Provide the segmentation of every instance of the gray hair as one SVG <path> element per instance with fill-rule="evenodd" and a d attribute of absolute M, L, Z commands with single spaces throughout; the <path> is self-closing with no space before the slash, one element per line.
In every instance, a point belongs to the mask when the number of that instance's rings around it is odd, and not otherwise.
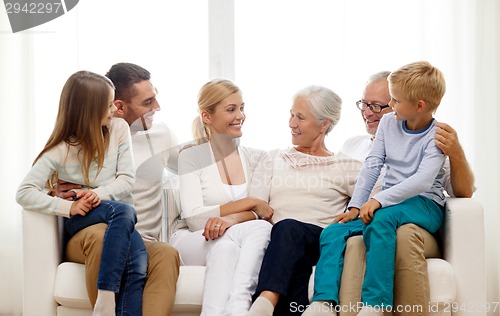
<path fill-rule="evenodd" d="M 325 134 L 328 134 L 340 120 L 342 100 L 334 91 L 322 86 L 312 85 L 298 91 L 293 98 L 294 100 L 300 97 L 307 99 L 311 107 L 313 114 L 317 120 L 322 121 L 326 119 L 331 123 Z"/>
<path fill-rule="evenodd" d="M 391 72 L 389 71 L 380 71 L 370 76 L 367 81 L 366 84 L 367 85 L 373 82 L 377 81 L 382 80 L 382 79 L 387 80 L 387 79 Z"/>

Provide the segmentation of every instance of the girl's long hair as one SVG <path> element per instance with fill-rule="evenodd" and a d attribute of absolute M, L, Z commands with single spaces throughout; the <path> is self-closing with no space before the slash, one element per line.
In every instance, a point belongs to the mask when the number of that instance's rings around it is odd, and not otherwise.
<path fill-rule="evenodd" d="M 59 144 L 64 141 L 68 146 L 80 146 L 79 153 L 79 157 L 81 164 L 81 169 L 84 176 L 85 185 L 90 186 L 89 171 L 93 161 L 97 162 L 98 173 L 101 171 L 109 144 L 110 132 L 108 126 L 102 126 L 102 121 L 108 110 L 111 90 L 115 88 L 113 84 L 107 77 L 88 71 L 79 71 L 68 78 L 63 88 L 61 93 L 58 112 L 54 128 L 45 146 L 35 160 L 34 163 L 45 153 Z M 52 189 L 52 184 L 48 186 Z M 49 180 L 49 183 L 55 183 Z"/>

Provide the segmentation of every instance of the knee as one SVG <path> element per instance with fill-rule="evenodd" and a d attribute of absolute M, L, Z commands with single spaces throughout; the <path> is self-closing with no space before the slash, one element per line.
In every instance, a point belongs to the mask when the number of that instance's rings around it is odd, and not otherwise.
<path fill-rule="evenodd" d="M 424 257 L 424 239 L 422 233 L 421 228 L 414 224 L 407 224 L 399 227 L 396 232 L 396 244 L 397 248 L 396 255 L 400 260 L 404 260 L 412 254 L 421 254 L 422 258 Z"/>
<path fill-rule="evenodd" d="M 107 224 L 103 223 L 92 225 L 82 230 L 76 234 L 69 240 L 66 248 L 67 250 L 67 255 L 69 258 L 74 257 L 79 257 L 75 254 L 82 254 L 86 257 L 88 256 L 100 254 L 103 246 L 105 232 L 107 228 Z"/>
<path fill-rule="evenodd" d="M 368 251 L 368 245 L 372 245 L 378 244 L 379 247 L 383 245 L 380 243 L 385 243 L 385 247 L 392 250 L 396 251 L 396 231 L 398 227 L 397 224 L 398 220 L 390 214 L 392 212 L 382 212 L 378 214 L 381 210 L 379 210 L 372 219 L 370 223 L 364 226 L 363 231 L 363 237 L 365 245 Z"/>
<path fill-rule="evenodd" d="M 208 252 L 207 257 L 207 261 L 210 261 L 212 257 L 213 258 L 224 258 L 229 260 L 231 258 L 237 258 L 239 257 L 240 247 L 234 242 L 230 240 L 222 240 L 222 239 L 217 241 L 210 251 Z"/>
<path fill-rule="evenodd" d="M 115 217 L 129 223 L 129 225 L 135 226 L 135 225 L 137 221 L 137 217 L 135 209 L 132 205 L 125 203 L 119 203 L 119 204 L 115 206 Z"/>
<path fill-rule="evenodd" d="M 372 231 L 370 230 L 376 231 L 380 229 L 385 230 L 390 229 L 395 232 L 397 228 L 395 223 L 398 223 L 398 218 L 395 217 L 396 214 L 387 209 L 379 209 L 372 218 L 371 222 L 367 225 L 365 225 L 365 231 Z"/>
<path fill-rule="evenodd" d="M 334 223 L 324 228 L 320 235 L 320 242 L 325 242 L 341 235 L 344 235 L 339 231 L 344 229 L 342 229 L 342 224 Z"/>
<path fill-rule="evenodd" d="M 245 229 L 241 231 L 241 236 L 235 239 L 240 241 L 236 242 L 242 247 L 249 247 L 266 248 L 269 242 L 271 237 L 272 225 L 268 221 L 262 220 L 253 220 L 245 223 Z"/>
<path fill-rule="evenodd" d="M 280 221 L 273 226 L 272 229 L 271 234 L 273 235 L 282 236 L 295 235 L 298 230 L 295 228 L 297 228 L 299 224 L 297 220 L 291 219 L 285 219 L 281 221 Z"/>
<path fill-rule="evenodd" d="M 147 247 L 149 265 L 154 266 L 163 266 L 167 267 L 176 266 L 180 266 L 180 257 L 178 251 L 173 247 L 165 243 L 161 242 L 153 242 L 153 245 Z"/>
<path fill-rule="evenodd" d="M 137 221 L 137 215 L 135 209 L 132 205 L 126 204 L 125 203 L 124 211 L 126 218 L 133 222 L 135 224 Z"/>
<path fill-rule="evenodd" d="M 421 236 L 419 236 L 419 230 L 423 229 L 414 224 L 407 224 L 400 226 L 397 230 L 397 241 L 402 243 L 406 243 L 409 239 L 419 240 L 418 239 L 422 240 Z"/>
<path fill-rule="evenodd" d="M 355 236 L 348 238 L 348 239 L 346 243 L 346 257 L 348 253 L 353 255 L 364 260 L 366 250 L 362 236 Z"/>
<path fill-rule="evenodd" d="M 272 224 L 265 220 L 254 220 L 256 221 L 252 221 L 252 229 L 257 231 L 261 234 L 265 234 L 265 235 L 269 236 L 273 227 Z"/>

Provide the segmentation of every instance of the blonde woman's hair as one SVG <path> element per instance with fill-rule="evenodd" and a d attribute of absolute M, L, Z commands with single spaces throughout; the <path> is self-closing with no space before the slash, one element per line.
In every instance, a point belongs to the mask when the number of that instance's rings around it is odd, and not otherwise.
<path fill-rule="evenodd" d="M 240 89 L 231 81 L 227 79 L 219 78 L 210 81 L 203 85 L 198 94 L 198 109 L 199 115 L 193 120 L 192 127 L 192 133 L 196 144 L 201 144 L 210 140 L 210 130 L 204 123 L 201 116 L 203 111 L 209 114 L 214 114 L 217 105 L 223 100 L 234 93 L 241 93 Z"/>
<path fill-rule="evenodd" d="M 44 148 L 36 158 L 34 163 L 45 153 L 63 141 L 69 146 L 80 146 L 79 157 L 81 164 L 81 169 L 84 176 L 85 185 L 90 186 L 89 171 L 91 165 L 93 161 L 97 161 L 98 173 L 102 169 L 106 152 L 109 145 L 109 128 L 106 126 L 102 126 L 102 120 L 108 111 L 111 89 L 115 89 L 113 84 L 107 77 L 87 71 L 78 71 L 69 77 L 64 86 L 61 93 L 58 112 L 54 128 Z M 52 189 L 53 182 L 49 180 L 49 188 Z M 53 174 L 53 178 L 57 176 Z"/>
<path fill-rule="evenodd" d="M 444 76 L 440 70 L 433 66 L 429 62 L 421 61 L 420 62 L 410 63 L 392 72 L 388 78 L 389 84 L 398 88 L 405 96 L 408 100 L 413 101 L 423 100 L 430 105 L 431 110 L 435 111 L 439 105 L 446 90 L 446 85 Z"/>
<path fill-rule="evenodd" d="M 300 90 L 296 93 L 293 99 L 295 100 L 299 97 L 306 99 L 310 105 L 314 116 L 319 121 L 327 120 L 331 123 L 325 133 L 326 135 L 333 129 L 340 119 L 342 100 L 335 92 L 326 87 L 315 85 L 311 85 Z"/>

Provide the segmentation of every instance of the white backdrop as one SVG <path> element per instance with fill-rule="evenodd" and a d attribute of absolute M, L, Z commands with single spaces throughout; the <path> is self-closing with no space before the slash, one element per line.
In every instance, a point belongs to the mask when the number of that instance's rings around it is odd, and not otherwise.
<path fill-rule="evenodd" d="M 196 113 L 197 90 L 212 76 L 225 76 L 233 80 L 242 88 L 247 110 L 243 141 L 247 145 L 266 149 L 289 146 L 288 113 L 291 98 L 295 91 L 309 84 L 320 84 L 331 88 L 341 96 L 344 102 L 341 121 L 328 138 L 329 149 L 337 150 L 345 139 L 364 132 L 359 114 L 354 105 L 368 76 L 380 70 L 392 70 L 412 61 L 427 60 L 442 70 L 447 81 L 447 92 L 436 115 L 437 119 L 449 123 L 456 128 L 476 175 L 477 197 L 485 206 L 487 249 L 488 301 L 498 302 L 499 272 L 498 194 L 500 173 L 497 160 L 500 155 L 498 117 L 500 94 L 500 3 L 495 0 L 379 0 L 261 0 L 243 1 L 223 0 L 145 1 L 117 0 L 84 0 L 62 17 L 30 30 L 12 34 L 5 11 L 0 10 L 0 115 L 1 148 L 0 161 L 2 188 L 0 195 L 0 315 L 20 315 L 22 308 L 21 290 L 22 270 L 20 209 L 14 199 L 16 189 L 53 127 L 60 91 L 67 77 L 77 70 L 85 69 L 104 74 L 113 63 L 124 61 L 140 64 L 152 72 L 162 110 L 158 118 L 170 124 L 182 141 L 190 141 L 190 124 Z"/>

